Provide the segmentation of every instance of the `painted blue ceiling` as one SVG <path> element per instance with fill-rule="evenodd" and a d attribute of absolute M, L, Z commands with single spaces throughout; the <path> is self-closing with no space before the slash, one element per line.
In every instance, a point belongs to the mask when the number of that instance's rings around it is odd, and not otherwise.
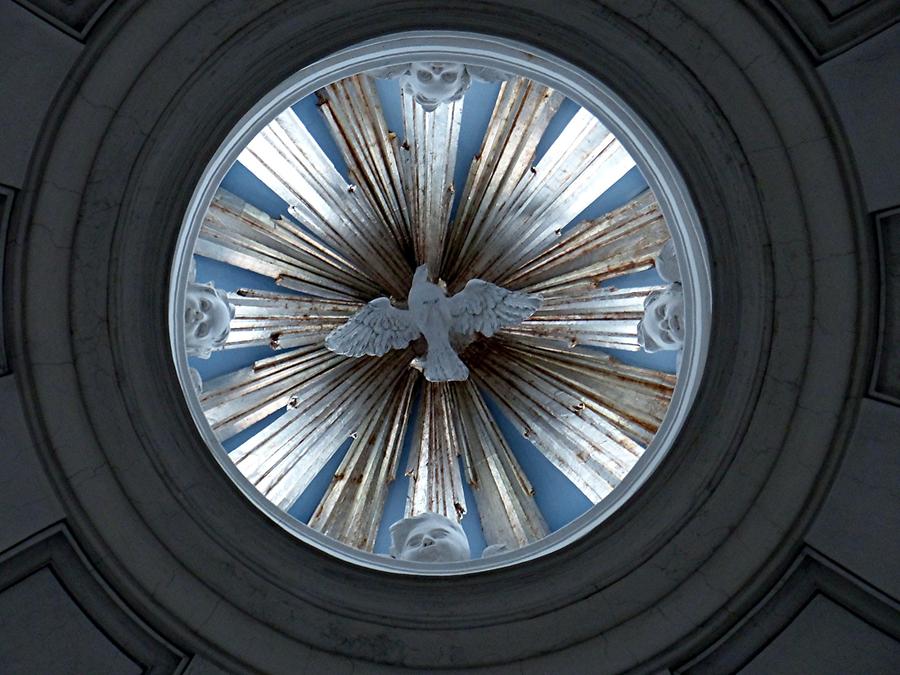
<path fill-rule="evenodd" d="M 519 434 L 486 393 L 485 398 L 513 452 L 535 489 L 535 498 L 552 532 L 589 509 L 592 504 L 533 445 Z M 456 191 L 454 210 L 463 191 L 469 166 L 480 146 L 501 85 L 475 82 L 466 94 L 454 180 Z M 235 163 L 222 182 L 222 187 L 274 217 L 288 216 L 287 204 L 239 163 Z M 215 287 L 230 291 L 245 287 L 287 293 L 269 278 L 216 261 L 196 256 L 198 281 L 215 281 Z M 215 352 L 209 360 L 190 358 L 191 365 L 197 369 L 204 381 L 249 365 L 274 353 L 267 347 L 251 347 Z M 572 223 L 602 215 L 628 202 L 648 187 L 638 168 L 634 168 L 582 212 Z M 409 479 L 402 475 L 410 450 L 413 425 L 410 425 L 399 466 L 401 470 L 390 491 L 375 548 L 376 553 L 386 554 L 389 546 L 388 525 L 403 517 Z M 347 167 L 328 131 L 313 94 L 292 107 L 338 170 L 349 181 Z M 301 522 L 307 522 L 324 494 L 350 443 L 348 439 L 288 512 Z M 376 85 L 389 129 L 402 130 L 399 83 L 395 80 L 377 80 Z M 675 352 L 644 353 L 607 350 L 625 363 L 675 373 Z M 479 557 L 485 545 L 474 497 L 469 487 L 464 485 L 468 511 L 462 522 L 471 546 L 473 557 Z M 578 105 L 567 99 L 560 108 L 537 147 L 535 162 L 540 159 L 578 109 Z M 622 288 L 663 283 L 654 270 L 647 271 L 618 278 L 606 285 Z M 280 416 L 281 410 L 222 443 L 229 452 Z"/>

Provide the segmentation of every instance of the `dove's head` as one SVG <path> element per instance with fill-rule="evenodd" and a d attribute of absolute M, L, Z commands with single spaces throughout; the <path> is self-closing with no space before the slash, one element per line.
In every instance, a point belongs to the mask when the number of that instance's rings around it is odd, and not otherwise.
<path fill-rule="evenodd" d="M 429 280 L 429 272 L 427 264 L 424 264 L 417 267 L 414 273 L 413 283 L 426 282 Z"/>

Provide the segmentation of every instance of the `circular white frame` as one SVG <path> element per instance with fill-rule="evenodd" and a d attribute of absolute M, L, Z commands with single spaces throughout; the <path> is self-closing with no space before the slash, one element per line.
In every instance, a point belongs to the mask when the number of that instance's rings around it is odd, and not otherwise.
<path fill-rule="evenodd" d="M 346 561 L 385 572 L 431 576 L 467 574 L 506 567 L 537 558 L 571 544 L 608 518 L 646 482 L 675 440 L 690 409 L 701 380 L 708 347 L 712 299 L 708 258 L 703 231 L 686 185 L 675 164 L 651 130 L 621 98 L 595 78 L 555 56 L 516 41 L 478 34 L 443 31 L 416 31 L 385 36 L 347 48 L 298 71 L 257 103 L 233 128 L 206 167 L 192 195 L 182 223 L 170 275 L 169 304 L 169 335 L 175 368 L 194 422 L 219 465 L 253 504 L 284 529 L 317 548 Z M 370 69 L 413 61 L 442 61 L 471 63 L 514 73 L 548 84 L 597 116 L 631 154 L 657 198 L 674 242 L 685 294 L 686 336 L 676 387 L 663 422 L 643 455 L 609 496 L 566 525 L 537 542 L 491 558 L 458 563 L 427 564 L 396 560 L 347 546 L 301 523 L 267 500 L 236 467 L 209 426 L 191 381 L 183 334 L 184 313 L 175 309 L 183 306 L 190 261 L 203 218 L 217 188 L 246 144 L 284 109 L 331 82 Z"/>

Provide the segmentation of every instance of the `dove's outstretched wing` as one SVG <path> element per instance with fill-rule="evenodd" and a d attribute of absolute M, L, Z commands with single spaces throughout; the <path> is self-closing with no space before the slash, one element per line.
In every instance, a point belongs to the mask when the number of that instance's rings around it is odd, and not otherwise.
<path fill-rule="evenodd" d="M 509 290 L 479 279 L 471 279 L 464 289 L 449 299 L 450 314 L 452 318 L 451 331 L 468 335 L 477 331 L 488 337 L 492 336 L 500 327 L 514 325 L 528 318 L 537 310 L 541 303 L 539 296 Z"/>
<path fill-rule="evenodd" d="M 345 323 L 329 333 L 325 340 L 326 347 L 332 351 L 346 356 L 357 357 L 364 355 L 380 356 L 393 349 L 401 349 L 418 337 L 420 333 L 413 321 L 410 312 L 394 307 L 386 296 L 371 301 Z"/>

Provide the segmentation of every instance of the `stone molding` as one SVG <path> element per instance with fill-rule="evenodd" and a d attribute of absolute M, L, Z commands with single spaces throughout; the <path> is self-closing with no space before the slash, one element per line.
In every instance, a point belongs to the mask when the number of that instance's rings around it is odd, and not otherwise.
<path fill-rule="evenodd" d="M 900 405 L 900 206 L 877 213 L 874 215 L 878 249 L 880 290 L 879 334 L 870 392 L 873 397 L 894 405 Z"/>
<path fill-rule="evenodd" d="M 7 239 L 13 204 L 17 191 L 7 186 L 0 184 L 0 283 L 5 279 L 5 254 L 8 244 Z M 5 327 L 0 327 L 0 376 L 10 373 L 10 367 L 6 344 Z M 4 316 L 4 294 L 0 292 L 0 317 Z"/>
<path fill-rule="evenodd" d="M 143 672 L 157 674 L 181 672 L 188 662 L 188 658 L 151 629 L 117 597 L 77 544 L 65 523 L 59 523 L 37 533 L 26 540 L 0 554 L 0 594 L 41 570 L 49 569 L 71 600 L 110 642 L 116 648 L 140 666 Z M 4 640 L 15 640 L 14 622 L 10 622 L 4 632 Z M 45 618 L 52 626 L 52 617 Z"/>
<path fill-rule="evenodd" d="M 70 0 L 66 1 L 52 0 L 14 0 L 19 4 L 55 27 L 78 40 L 84 42 L 89 32 L 104 13 L 114 2 L 114 0 Z"/>
<path fill-rule="evenodd" d="M 825 596 L 881 632 L 900 642 L 900 604 L 871 586 L 812 548 L 806 548 L 769 594 L 725 636 L 696 659 L 674 670 L 675 674 L 687 672 L 699 675 L 707 673 L 738 672 L 750 662 L 760 651 L 789 626 L 817 594 Z"/>
<path fill-rule="evenodd" d="M 794 29 L 813 55 L 819 61 L 825 61 L 845 51 L 896 23 L 900 18 L 896 3 L 891 0 L 862 0 L 851 7 L 843 10 L 833 11 L 821 0 L 777 0 L 772 3 Z"/>
<path fill-rule="evenodd" d="M 420 668 L 483 666 L 517 661 L 539 671 L 594 662 L 598 672 L 661 668 L 691 659 L 729 631 L 741 613 L 755 606 L 790 565 L 840 458 L 865 381 L 876 310 L 868 284 L 870 245 L 840 128 L 802 49 L 739 2 L 571 1 L 563 14 L 549 3 L 495 0 L 473 11 L 471 2 L 337 0 L 331 3 L 198 1 L 173 4 L 151 0 L 98 25 L 47 126 L 25 195 L 12 292 L 13 343 L 40 452 L 82 544 L 112 588 L 155 630 L 210 659 L 253 670 L 281 673 L 303 663 L 347 669 L 351 661 Z M 714 319 L 705 380 L 682 434 L 655 475 L 616 516 L 570 547 L 518 567 L 448 580 L 394 577 L 342 563 L 304 545 L 254 509 L 218 467 L 194 428 L 172 366 L 165 323 L 168 269 L 182 215 L 201 168 L 233 125 L 261 96 L 298 68 L 349 44 L 390 32 L 436 27 L 479 32 L 530 42 L 602 77 L 655 129 L 682 171 L 707 226 L 713 276 Z M 315 42 L 290 39 L 299 34 L 316 34 Z"/>

